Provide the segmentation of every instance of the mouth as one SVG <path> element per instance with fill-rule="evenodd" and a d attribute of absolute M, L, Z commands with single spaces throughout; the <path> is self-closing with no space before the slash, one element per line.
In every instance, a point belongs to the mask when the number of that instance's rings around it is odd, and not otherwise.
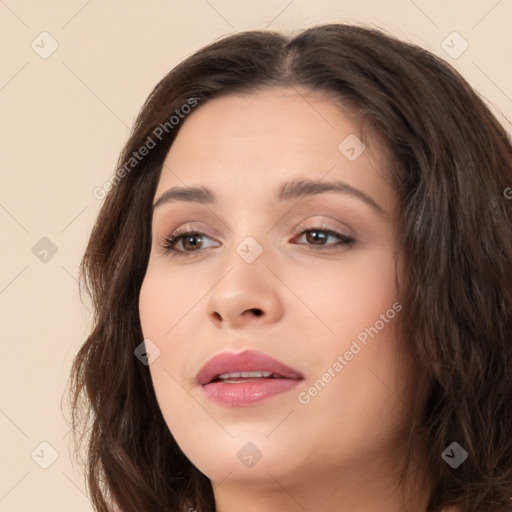
<path fill-rule="evenodd" d="M 224 352 L 213 357 L 201 368 L 196 377 L 197 383 L 201 385 L 206 397 L 220 405 L 235 407 L 252 405 L 271 398 L 292 389 L 305 379 L 300 372 L 269 356 L 260 352 L 249 350 L 240 353 Z"/>
<path fill-rule="evenodd" d="M 219 375 L 214 378 L 211 382 L 215 382 L 234 383 L 232 384 L 247 382 L 257 381 L 263 378 L 266 379 L 282 379 L 287 378 L 279 374 L 268 371 L 249 371 L 245 372 L 230 372 Z"/>

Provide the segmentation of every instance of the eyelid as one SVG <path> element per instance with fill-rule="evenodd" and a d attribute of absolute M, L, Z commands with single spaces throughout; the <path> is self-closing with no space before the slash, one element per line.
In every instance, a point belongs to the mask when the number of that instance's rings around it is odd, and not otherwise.
<path fill-rule="evenodd" d="M 197 251 L 180 251 L 169 248 L 170 242 L 172 238 L 172 244 L 174 245 L 180 242 L 181 237 L 187 234 L 199 234 L 203 238 L 208 238 L 214 241 L 214 237 L 207 234 L 204 229 L 198 228 L 199 229 L 194 228 L 188 224 L 185 224 L 171 231 L 170 235 L 163 236 L 162 242 L 159 245 L 165 255 L 170 255 L 172 256 L 182 254 L 187 255 L 193 255 L 195 252 L 200 253 L 204 252 L 204 249 Z"/>
<path fill-rule="evenodd" d="M 294 245 L 302 245 L 314 251 L 327 253 L 327 252 L 339 250 L 339 246 L 346 248 L 354 245 L 357 241 L 354 236 L 345 234 L 339 228 L 331 228 L 324 220 L 318 221 L 309 225 L 310 219 L 307 224 L 303 223 L 294 228 L 292 235 L 292 240 L 304 236 L 309 232 L 320 231 L 325 233 L 328 239 L 330 236 L 338 239 L 338 243 L 324 244 L 318 244 L 294 243 Z M 208 238 L 214 241 L 214 238 L 206 233 L 202 230 L 193 228 L 190 224 L 185 224 L 172 231 L 170 235 L 165 236 L 159 245 L 165 255 L 187 257 L 201 254 L 210 247 L 205 248 L 201 247 L 196 251 L 177 250 L 173 247 L 184 240 L 185 235 L 199 235 L 201 239 Z"/>
<path fill-rule="evenodd" d="M 327 213 L 318 213 L 313 216 L 309 216 L 304 220 L 297 223 L 295 230 L 301 230 L 320 229 L 329 231 L 333 231 L 348 238 L 356 238 L 357 236 L 354 230 L 347 224 Z"/>

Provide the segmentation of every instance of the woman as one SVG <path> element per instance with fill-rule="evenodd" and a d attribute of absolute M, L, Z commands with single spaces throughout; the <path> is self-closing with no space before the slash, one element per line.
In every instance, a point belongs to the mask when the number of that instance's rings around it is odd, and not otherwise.
<path fill-rule="evenodd" d="M 512 146 L 503 127 L 459 74 L 431 53 L 372 29 L 335 24 L 310 28 L 293 37 L 267 31 L 245 32 L 222 38 L 183 61 L 156 86 L 140 112 L 113 179 L 94 195 L 106 196 L 82 263 L 82 279 L 94 301 L 95 326 L 74 361 L 71 391 L 74 433 L 87 433 L 87 480 L 94 506 L 101 511 L 339 511 L 494 512 L 510 510 L 512 491 L 512 285 L 511 203 L 504 192 L 512 182 Z"/>

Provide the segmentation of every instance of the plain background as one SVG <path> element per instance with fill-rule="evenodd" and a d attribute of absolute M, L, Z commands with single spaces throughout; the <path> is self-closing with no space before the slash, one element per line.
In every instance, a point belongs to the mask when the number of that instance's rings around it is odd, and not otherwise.
<path fill-rule="evenodd" d="M 512 54 L 512 0 L 449 1 L 417 0 L 376 1 L 364 0 L 264 0 L 260 2 L 227 0 L 108 1 L 104 0 L 42 1 L 0 0 L 1 66 L 0 70 L 1 144 L 0 224 L 2 231 L 2 264 L 0 269 L 1 357 L 0 433 L 1 437 L 0 512 L 73 510 L 79 512 L 92 511 L 80 470 L 70 462 L 71 435 L 60 406 L 73 356 L 86 335 L 92 312 L 80 302 L 77 285 L 78 265 L 95 218 L 103 201 L 93 198 L 92 189 L 103 184 L 115 170 L 117 159 L 138 111 L 150 91 L 169 70 L 195 50 L 225 34 L 241 30 L 263 28 L 294 31 L 322 22 L 347 22 L 384 28 L 402 39 L 414 42 L 449 61 L 485 99 L 495 114 L 510 132 L 512 115 L 512 77 L 510 65 Z M 462 50 L 465 40 L 469 46 L 461 55 L 453 56 Z M 441 45 L 451 45 L 451 57 Z M 48 56 L 53 44 L 58 50 Z"/>

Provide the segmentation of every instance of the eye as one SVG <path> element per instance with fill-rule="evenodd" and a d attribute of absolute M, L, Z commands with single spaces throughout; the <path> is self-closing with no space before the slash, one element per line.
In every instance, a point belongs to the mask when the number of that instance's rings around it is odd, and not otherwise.
<path fill-rule="evenodd" d="M 346 246 L 350 246 L 355 243 L 355 239 L 342 234 L 330 229 L 325 226 L 309 227 L 299 226 L 296 231 L 295 234 L 301 235 L 299 239 L 304 236 L 309 245 L 315 246 L 319 248 L 326 248 L 326 250 L 334 249 L 336 245 Z M 326 241 L 330 238 L 336 238 L 339 240 L 339 244 L 327 244 Z"/>
<path fill-rule="evenodd" d="M 203 233 L 196 231 L 186 230 L 186 228 L 182 228 L 177 230 L 164 239 L 163 246 L 164 250 L 172 256 L 178 256 L 180 255 L 187 256 L 194 252 L 199 252 L 198 248 L 203 249 L 203 238 L 211 238 Z M 175 248 L 181 244 L 182 250 Z M 191 248 L 193 250 L 187 250 Z"/>
<path fill-rule="evenodd" d="M 162 246 L 165 252 L 173 256 L 189 256 L 195 253 L 199 253 L 203 248 L 203 239 L 212 239 L 201 232 L 180 228 L 164 239 Z M 342 234 L 323 226 L 305 228 L 304 226 L 299 226 L 294 233 L 295 237 L 298 235 L 306 237 L 307 244 L 322 250 L 332 250 L 336 248 L 335 246 L 350 246 L 355 243 L 355 239 Z M 330 237 L 339 239 L 339 243 L 329 244 L 325 243 Z"/>

